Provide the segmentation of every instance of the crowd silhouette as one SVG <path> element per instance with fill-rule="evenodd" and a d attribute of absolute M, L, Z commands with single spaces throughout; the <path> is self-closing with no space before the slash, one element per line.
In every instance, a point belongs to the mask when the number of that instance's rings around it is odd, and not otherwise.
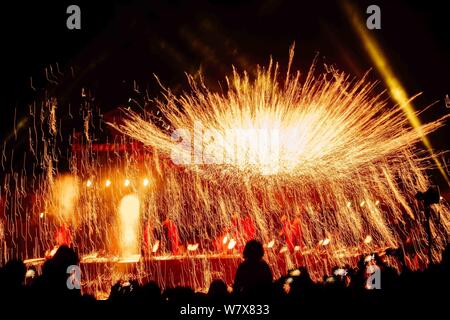
<path fill-rule="evenodd" d="M 289 271 L 284 277 L 274 280 L 269 266 L 264 260 L 264 249 L 260 242 L 251 239 L 246 245 L 243 252 L 244 261 L 238 267 L 232 289 L 223 281 L 219 279 L 212 281 L 207 293 L 195 292 L 192 288 L 186 287 L 167 288 L 162 292 L 156 282 L 141 284 L 135 281 L 120 281 L 113 285 L 108 299 L 102 302 L 98 301 L 92 296 L 82 294 L 80 288 L 68 286 L 67 267 L 80 263 L 77 254 L 67 246 L 60 246 L 53 257 L 44 263 L 41 274 L 33 277 L 28 275 L 36 272 L 33 268 L 27 269 L 24 263 L 18 260 L 10 260 L 0 270 L 0 304 L 6 307 L 21 306 L 33 306 L 34 309 L 23 308 L 22 312 L 35 312 L 41 308 L 50 308 L 70 305 L 74 311 L 89 307 L 111 310 L 117 309 L 140 312 L 144 310 L 157 310 L 157 314 L 164 314 L 166 319 L 179 318 L 181 306 L 216 306 L 216 310 L 222 305 L 267 305 L 269 312 L 258 316 L 277 319 L 281 315 L 306 314 L 309 310 L 321 316 L 342 314 L 348 317 L 352 316 L 365 317 L 370 314 L 387 312 L 414 313 L 419 310 L 429 312 L 434 312 L 445 309 L 448 298 L 447 288 L 450 283 L 450 245 L 443 253 L 441 264 L 431 265 L 423 271 L 411 271 L 404 265 L 400 250 L 388 255 L 396 257 L 401 266 L 400 272 L 387 264 L 380 255 L 372 254 L 362 256 L 356 268 L 345 266 L 333 268 L 331 275 L 325 275 L 322 282 L 314 282 L 305 268 L 301 267 Z M 222 314 L 214 314 L 213 318 L 221 318 L 232 319 L 239 316 Z M 379 278 L 371 277 L 377 270 Z M 258 309 L 252 309 L 256 316 Z"/>

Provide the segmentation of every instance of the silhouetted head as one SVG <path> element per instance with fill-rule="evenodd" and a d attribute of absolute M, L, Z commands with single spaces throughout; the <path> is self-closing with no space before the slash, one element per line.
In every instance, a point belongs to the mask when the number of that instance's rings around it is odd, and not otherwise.
<path fill-rule="evenodd" d="M 226 283 L 222 280 L 218 279 L 216 279 L 211 282 L 208 292 L 208 296 L 211 298 L 215 298 L 224 297 L 226 296 L 228 292 Z"/>
<path fill-rule="evenodd" d="M 445 267 L 450 268 L 450 244 L 448 244 L 445 249 L 443 253 L 442 254 L 442 263 Z"/>
<path fill-rule="evenodd" d="M 250 240 L 245 246 L 243 253 L 244 258 L 247 260 L 261 260 L 264 254 L 264 250 L 262 245 L 259 241 L 255 240 Z"/>
<path fill-rule="evenodd" d="M 153 281 L 151 281 L 141 286 L 140 291 L 141 296 L 145 297 L 150 303 L 154 303 L 158 302 L 161 298 L 161 290 L 157 283 Z"/>
<path fill-rule="evenodd" d="M 3 285 L 10 288 L 20 288 L 23 284 L 25 278 L 26 270 L 26 266 L 22 261 L 18 260 L 9 260 L 2 269 Z"/>

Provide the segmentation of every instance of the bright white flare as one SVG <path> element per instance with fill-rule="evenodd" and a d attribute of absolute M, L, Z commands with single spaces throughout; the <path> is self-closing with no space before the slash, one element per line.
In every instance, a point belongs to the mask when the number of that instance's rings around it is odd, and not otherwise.
<path fill-rule="evenodd" d="M 163 125 L 154 120 L 158 116 L 151 114 L 141 115 L 129 110 L 123 123 L 115 128 L 169 158 L 175 154 L 180 158 L 190 160 L 183 166 L 189 169 L 173 172 L 160 162 L 155 163 L 165 175 L 168 188 L 159 191 L 161 202 L 154 207 L 164 206 L 182 226 L 193 220 L 202 228 L 201 222 L 207 220 L 215 232 L 221 232 L 221 226 L 231 226 L 230 213 L 238 211 L 240 216 L 248 214 L 256 225 L 258 237 L 267 243 L 280 231 L 276 228 L 283 214 L 298 220 L 302 233 L 302 243 L 295 243 L 300 247 L 313 247 L 319 242 L 329 250 L 329 259 L 338 265 L 342 256 L 352 248 L 358 248 L 370 234 L 370 246 L 374 248 L 396 247 L 409 238 L 416 244 L 412 250 L 426 261 L 426 231 L 421 223 L 420 210 L 414 196 L 418 190 L 425 191 L 430 183 L 424 171 L 431 166 L 429 159 L 416 147 L 421 138 L 410 125 L 400 106 L 389 105 L 387 97 L 375 91 L 375 85 L 366 79 L 352 80 L 347 75 L 332 68 L 318 75 L 314 65 L 303 80 L 298 73 L 280 78 L 277 65 L 271 62 L 267 69 L 259 68 L 254 77 L 234 71 L 223 92 L 213 92 L 189 76 L 192 92 L 176 96 L 166 89 L 165 99 L 156 102 Z M 449 210 L 446 203 L 436 206 L 440 212 L 441 222 L 432 226 L 436 261 L 446 241 L 446 234 L 450 229 Z M 278 132 L 277 152 L 261 146 L 260 142 L 243 134 L 228 135 L 236 130 Z M 421 126 L 421 132 L 429 133 L 443 125 L 444 118 Z M 308 266 L 317 276 L 323 272 L 307 261 Z M 171 201 L 175 196 L 179 202 Z"/>

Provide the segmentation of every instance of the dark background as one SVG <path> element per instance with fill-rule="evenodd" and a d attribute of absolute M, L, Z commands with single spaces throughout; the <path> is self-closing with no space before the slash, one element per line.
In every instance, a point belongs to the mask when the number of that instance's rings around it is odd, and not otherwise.
<path fill-rule="evenodd" d="M 373 66 L 344 13 L 339 1 L 299 1 L 277 0 L 247 1 L 62 1 L 16 1 L 2 5 L 1 25 L 2 61 L 1 125 L 0 138 L 7 151 L 25 144 L 27 136 L 13 127 L 28 115 L 28 105 L 33 101 L 42 99 L 46 92 L 58 97 L 60 114 L 63 121 L 69 107 L 74 114 L 79 106 L 81 88 L 87 88 L 93 93 L 97 105 L 105 112 L 127 104 L 132 95 L 135 82 L 141 92 L 148 90 L 149 96 L 158 96 L 159 88 L 152 74 L 157 74 L 164 84 L 177 93 L 187 88 L 185 72 L 194 73 L 201 71 L 207 84 L 214 88 L 230 73 L 232 64 L 240 69 L 253 70 L 257 64 L 265 65 L 271 55 L 284 66 L 287 62 L 289 46 L 295 41 L 296 47 L 294 67 L 307 70 L 318 52 L 320 63 L 332 64 L 356 76 L 360 76 Z M 372 30 L 410 96 L 423 91 L 413 104 L 420 110 L 437 101 L 436 105 L 420 115 L 423 121 L 431 121 L 449 112 L 443 101 L 445 94 L 450 94 L 449 29 L 449 14 L 443 1 L 421 1 L 413 4 L 408 1 L 354 1 L 364 18 L 367 5 L 376 4 L 381 7 L 382 30 Z M 67 30 L 66 25 L 66 7 L 77 3 L 81 9 L 81 30 Z M 435 150 L 448 150 L 449 132 L 448 125 L 430 136 Z M 436 170 L 432 171 L 433 180 L 446 187 Z M 372 79 L 380 79 L 378 72 L 372 71 Z"/>

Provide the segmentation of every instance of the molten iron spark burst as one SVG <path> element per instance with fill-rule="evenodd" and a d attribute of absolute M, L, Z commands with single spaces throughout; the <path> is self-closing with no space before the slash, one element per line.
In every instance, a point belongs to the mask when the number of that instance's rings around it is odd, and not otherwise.
<path fill-rule="evenodd" d="M 114 126 L 127 135 L 153 148 L 112 152 L 96 152 L 94 148 L 98 126 L 92 125 L 95 107 L 83 89 L 81 112 L 84 128 L 77 137 L 64 137 L 71 145 L 71 150 L 62 150 L 58 138 L 62 133 L 56 99 L 51 97 L 30 106 L 29 155 L 32 164 L 14 172 L 12 165 L 19 157 L 12 152 L 8 158 L 5 147 L 0 161 L 5 174 L 0 202 L 0 263 L 15 257 L 27 258 L 29 263 L 42 262 L 43 253 L 55 245 L 55 232 L 65 226 L 72 231 L 72 245 L 77 248 L 86 267 L 84 289 L 99 296 L 107 292 L 116 278 L 123 278 L 125 271 L 119 267 L 106 270 L 99 262 L 118 261 L 138 261 L 139 268 L 130 275 L 142 280 L 149 276 L 163 286 L 182 284 L 205 289 L 213 278 L 224 278 L 231 275 L 229 264 L 218 265 L 203 257 L 224 257 L 236 260 L 245 240 L 245 231 L 235 218 L 254 222 L 254 235 L 264 243 L 268 259 L 276 277 L 286 273 L 286 267 L 306 265 L 314 279 L 320 279 L 331 266 L 355 262 L 356 255 L 403 245 L 410 267 L 417 268 L 427 260 L 427 236 L 422 221 L 424 217 L 414 196 L 416 192 L 426 190 L 430 183 L 425 173 L 431 162 L 416 146 L 421 137 L 409 126 L 400 106 L 391 107 L 367 80 L 352 81 L 343 73 L 330 69 L 319 75 L 314 66 L 303 80 L 299 73 L 279 77 L 277 64 L 270 63 L 267 69 L 259 69 L 254 78 L 234 72 L 223 93 L 212 92 L 189 76 L 192 92 L 178 97 L 165 90 L 165 99 L 156 103 L 166 122 L 162 127 L 153 115 L 142 116 L 130 111 L 123 124 Z M 431 227 L 434 241 L 434 259 L 439 260 L 439 253 L 445 244 L 450 226 L 448 205 L 444 203 L 435 206 Z M 169 254 L 164 238 L 158 238 L 167 217 L 178 227 L 180 242 L 180 255 Z M 302 235 L 289 248 L 280 234 L 283 221 L 297 221 Z M 164 276 L 165 268 L 155 262 L 171 259 L 189 260 L 177 274 L 180 279 L 175 281 L 172 274 Z M 58 163 L 62 154 L 67 154 L 70 172 L 59 172 Z M 422 132 L 428 133 L 442 126 L 444 119 L 421 126 Z M 121 137 L 107 147 L 130 146 L 130 137 Z M 176 167 L 166 158 L 175 155 L 190 162 Z M 191 139 L 173 140 L 172 135 L 180 130 L 190 135 Z M 140 260 L 136 254 L 143 248 L 147 249 L 146 258 Z"/>
<path fill-rule="evenodd" d="M 302 82 L 299 71 L 293 77 L 288 72 L 283 82 L 279 80 L 278 66 L 271 62 L 267 69 L 259 69 L 255 78 L 234 71 L 231 78 L 227 80 L 227 89 L 221 93 L 212 92 L 189 76 L 192 93 L 176 97 L 166 90 L 165 100 L 156 102 L 167 123 L 162 127 L 154 123 L 151 117 L 143 117 L 131 111 L 122 125 L 116 126 L 120 131 L 168 156 L 175 154 L 189 160 L 190 173 L 173 175 L 170 181 L 171 189 L 165 196 L 176 190 L 177 200 L 189 202 L 189 211 L 176 204 L 170 207 L 177 219 L 185 220 L 193 207 L 196 215 L 224 224 L 230 224 L 230 214 L 235 211 L 251 215 L 257 225 L 259 237 L 268 242 L 274 232 L 271 228 L 283 214 L 300 218 L 303 234 L 303 245 L 309 247 L 325 237 L 335 250 L 360 246 L 370 236 L 372 246 L 380 248 L 398 246 L 410 237 L 417 241 L 416 253 L 424 259 L 426 235 L 420 221 L 419 208 L 413 197 L 418 190 L 424 190 L 430 185 L 424 171 L 431 165 L 416 146 L 421 137 L 410 127 L 399 106 L 390 106 L 381 94 L 375 94 L 374 85 L 364 78 L 355 82 L 342 72 L 331 69 L 317 77 L 313 66 Z M 235 135 L 228 139 L 230 130 L 265 130 L 278 133 L 276 159 L 247 136 Z M 436 247 L 442 249 L 450 226 L 447 205 L 438 205 L 435 209 L 441 211 L 441 221 L 433 225 Z M 444 118 L 422 126 L 423 132 L 428 133 L 442 126 Z M 187 143 L 173 138 L 173 130 L 189 132 Z M 242 156 L 223 162 L 224 152 Z M 214 132 L 212 139 L 201 137 L 202 132 Z M 196 141 L 201 141 L 207 147 L 197 148 Z M 272 159 L 256 163 L 248 159 Z M 192 159 L 201 159 L 201 165 Z M 289 71 L 293 55 L 291 50 Z"/>

